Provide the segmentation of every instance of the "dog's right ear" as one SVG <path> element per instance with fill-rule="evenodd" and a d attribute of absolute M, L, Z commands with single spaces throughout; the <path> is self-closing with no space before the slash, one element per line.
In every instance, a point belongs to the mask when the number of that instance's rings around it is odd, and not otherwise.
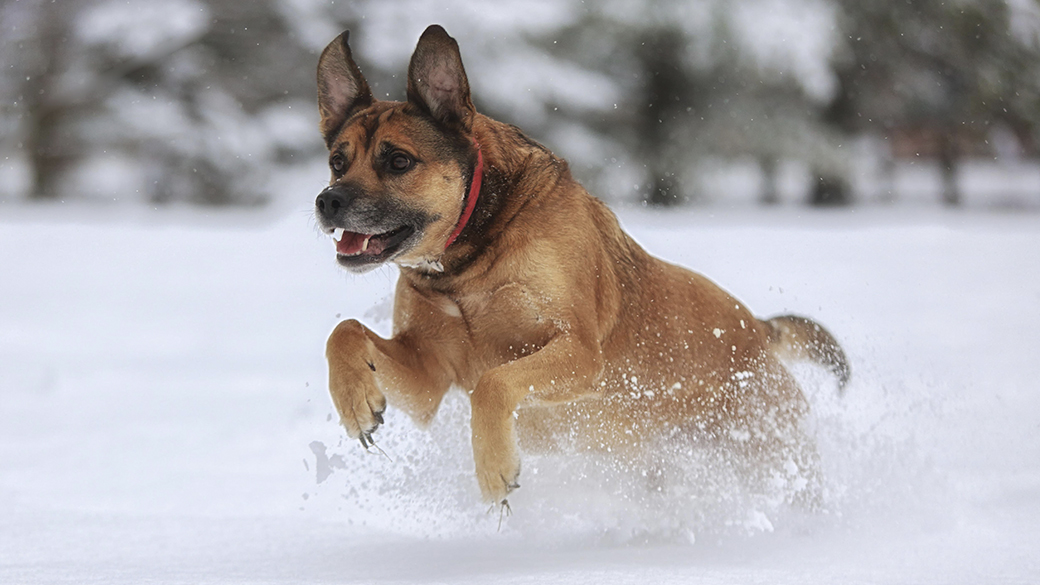
<path fill-rule="evenodd" d="M 319 112 L 321 117 L 320 128 L 327 146 L 331 145 L 343 123 L 355 112 L 372 104 L 373 100 L 371 91 L 359 68 L 352 58 L 348 42 L 350 31 L 344 31 L 324 49 L 320 57 L 317 70 L 317 88 Z"/>

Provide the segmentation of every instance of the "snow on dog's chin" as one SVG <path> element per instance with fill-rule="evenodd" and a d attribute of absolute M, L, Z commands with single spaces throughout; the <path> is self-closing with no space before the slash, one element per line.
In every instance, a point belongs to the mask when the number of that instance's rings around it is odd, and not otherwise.
<path fill-rule="evenodd" d="M 439 273 L 444 271 L 444 267 L 440 261 L 436 259 L 423 257 L 418 259 L 409 259 L 403 258 L 396 261 L 396 263 L 403 267 L 415 269 L 421 272 L 430 273 Z"/>

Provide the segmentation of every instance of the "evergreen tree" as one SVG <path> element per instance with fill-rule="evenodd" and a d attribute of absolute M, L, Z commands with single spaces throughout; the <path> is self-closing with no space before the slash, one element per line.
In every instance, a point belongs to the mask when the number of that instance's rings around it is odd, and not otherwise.
<path fill-rule="evenodd" d="M 5 3 L 0 10 L 0 54 L 5 75 L 0 80 L 0 129 L 0 151 L 21 158 L 31 171 L 32 181 L 28 196 L 37 199 L 75 198 L 100 189 L 97 174 L 89 172 L 104 162 L 114 163 L 117 176 L 105 198 L 122 199 L 137 197 L 153 202 L 184 201 L 209 204 L 257 204 L 271 196 L 265 187 L 270 167 L 286 152 L 280 147 L 291 142 L 264 127 L 264 117 L 301 99 L 313 101 L 313 73 L 299 64 L 314 61 L 314 51 L 296 42 L 275 0 L 242 3 L 231 0 L 172 0 L 161 4 L 140 0 L 129 2 L 90 0 L 57 3 L 46 0 L 28 0 Z M 292 145 L 317 154 L 321 142 L 315 137 L 310 145 L 296 141 Z M 302 107 L 297 115 L 311 117 Z"/>
<path fill-rule="evenodd" d="M 963 200 L 956 179 L 960 159 L 985 142 L 993 122 L 1002 121 L 1034 141 L 1040 105 L 1037 64 L 1040 60 L 1036 28 L 1014 33 L 1014 9 L 1004 0 L 958 0 L 939 2 L 925 0 L 885 3 L 836 0 L 842 9 L 841 25 L 845 40 L 835 62 L 840 89 L 828 112 L 827 121 L 845 133 L 874 132 L 892 143 L 898 130 L 909 130 L 930 138 L 925 154 L 937 158 L 942 173 L 942 199 L 946 204 L 957 205 Z"/>

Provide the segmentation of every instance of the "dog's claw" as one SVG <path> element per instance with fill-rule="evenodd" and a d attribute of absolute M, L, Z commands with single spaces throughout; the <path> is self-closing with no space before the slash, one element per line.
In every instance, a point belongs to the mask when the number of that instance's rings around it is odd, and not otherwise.
<path fill-rule="evenodd" d="M 359 439 L 363 447 L 368 451 L 369 446 L 369 442 L 372 440 L 369 433 L 362 432 Z"/>
<path fill-rule="evenodd" d="M 378 424 L 384 424 L 383 411 L 378 411 L 380 412 L 373 412 L 373 416 L 377 423 Z"/>
<path fill-rule="evenodd" d="M 503 499 L 500 504 L 500 515 L 497 529 L 500 533 L 503 520 L 504 517 L 508 517 L 512 515 L 512 511 L 507 499 Z"/>

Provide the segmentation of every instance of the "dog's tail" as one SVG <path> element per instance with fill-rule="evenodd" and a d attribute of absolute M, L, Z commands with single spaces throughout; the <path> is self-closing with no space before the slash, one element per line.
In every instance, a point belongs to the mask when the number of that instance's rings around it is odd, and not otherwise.
<path fill-rule="evenodd" d="M 819 324 L 807 318 L 791 315 L 783 315 L 766 320 L 765 324 L 769 327 L 769 336 L 771 348 L 776 355 L 782 359 L 811 361 L 828 369 L 837 378 L 839 393 L 843 392 L 850 378 L 851 372 L 847 357 L 835 337 Z"/>

